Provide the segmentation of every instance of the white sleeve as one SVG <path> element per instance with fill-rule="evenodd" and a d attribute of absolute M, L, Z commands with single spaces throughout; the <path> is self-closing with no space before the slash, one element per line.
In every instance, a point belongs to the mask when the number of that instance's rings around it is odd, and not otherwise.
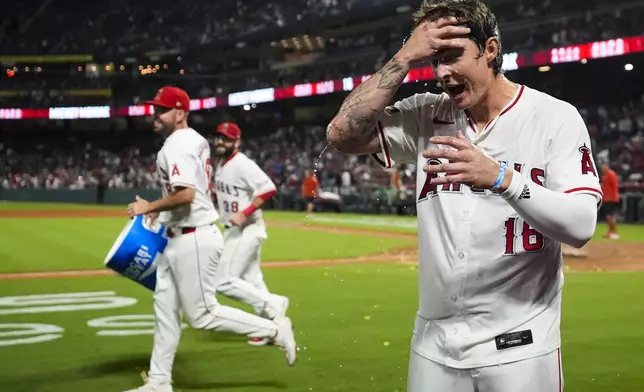
<path fill-rule="evenodd" d="M 378 136 L 381 152 L 371 155 L 372 159 L 381 166 L 385 168 L 390 168 L 397 164 L 416 163 L 418 156 L 418 141 L 425 111 L 429 107 L 432 111 L 432 106 L 438 96 L 434 94 L 417 94 L 397 102 L 393 105 L 387 107 L 377 123 Z"/>
<path fill-rule="evenodd" d="M 590 239 L 595 231 L 597 220 L 597 200 L 592 195 L 580 193 L 576 194 L 569 194 L 553 191 L 537 184 L 531 180 L 523 177 L 515 171 L 510 186 L 501 195 L 524 220 L 530 225 L 546 236 L 577 248 L 583 247 Z"/>
<path fill-rule="evenodd" d="M 525 221 L 546 236 L 578 248 L 584 246 L 590 239 L 594 233 L 597 221 L 597 209 L 601 202 L 602 194 L 590 146 L 590 139 L 584 122 L 574 107 L 563 107 L 564 113 L 554 120 L 560 123 L 552 128 L 558 128 L 550 141 L 546 164 L 545 186 L 541 186 L 532 179 L 527 179 L 515 171 L 509 188 L 501 195 Z"/>
<path fill-rule="evenodd" d="M 169 150 L 164 152 L 169 178 L 169 182 L 172 187 L 184 187 L 197 188 L 197 174 L 199 171 L 200 166 L 197 158 L 186 151 L 179 151 Z"/>
<path fill-rule="evenodd" d="M 252 160 L 248 159 L 243 172 L 243 180 L 253 192 L 253 198 L 276 190 L 276 187 L 268 175 Z"/>
<path fill-rule="evenodd" d="M 602 193 L 599 179 L 592 154 L 590 138 L 588 131 L 582 117 L 572 105 L 567 105 L 564 109 L 556 131 L 549 144 L 548 158 L 546 164 L 546 172 L 545 187 L 554 191 L 572 194 L 584 193 L 594 195 L 600 205 L 602 198 Z"/>

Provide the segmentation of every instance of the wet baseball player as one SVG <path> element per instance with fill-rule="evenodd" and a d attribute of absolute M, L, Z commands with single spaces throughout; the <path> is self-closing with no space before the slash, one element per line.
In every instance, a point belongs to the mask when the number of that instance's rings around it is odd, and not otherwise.
<path fill-rule="evenodd" d="M 222 305 L 217 302 L 212 269 L 216 269 L 223 247 L 223 236 L 214 222 L 219 218 L 210 197 L 211 160 L 209 142 L 188 125 L 189 97 L 183 90 L 173 87 L 163 87 L 149 104 L 154 105 L 154 130 L 165 137 L 165 141 L 157 157 L 157 171 L 162 183 L 163 198 L 151 202 L 138 198 L 128 206 L 127 212 L 130 217 L 145 215 L 150 219 L 158 218 L 166 227 L 169 239 L 162 258 L 158 261 L 154 305 L 155 324 L 153 348 L 148 379 L 145 385 L 132 391 L 145 392 L 172 392 L 171 375 L 175 353 L 180 339 L 182 309 L 191 327 L 214 331 L 226 331 L 251 337 L 270 339 L 285 351 L 288 364 L 293 365 L 296 359 L 296 345 L 290 319 L 280 314 L 271 320 Z"/>
<path fill-rule="evenodd" d="M 492 12 L 478 0 L 425 0 L 414 15 L 415 26 L 408 40 L 383 68 L 351 92 L 327 128 L 328 142 L 345 154 L 370 154 L 384 167 L 400 164 L 416 164 L 418 169 L 416 186 L 419 254 L 419 306 L 413 332 L 408 381 L 408 392 L 562 392 L 563 386 L 560 345 L 561 300 L 563 284 L 561 243 L 581 248 L 593 235 L 602 194 L 590 148 L 589 134 L 579 112 L 570 104 L 506 78 L 502 70 L 502 46 L 497 22 Z M 444 93 L 420 93 L 388 105 L 412 66 L 429 61 Z"/>
<path fill-rule="evenodd" d="M 276 194 L 276 187 L 266 173 L 253 161 L 239 150 L 241 139 L 241 130 L 237 124 L 226 122 L 219 125 L 214 138 L 217 161 L 215 168 L 215 190 L 221 224 L 227 228 L 224 233 L 224 249 L 216 276 L 218 291 L 225 295 L 237 298 L 253 307 L 258 315 L 270 318 L 265 304 L 273 302 L 283 305 L 279 308 L 285 313 L 289 302 L 288 298 L 270 293 L 264 281 L 260 265 L 261 246 L 267 235 L 261 207 Z M 247 292 L 241 292 L 228 282 L 232 279 L 240 278 L 253 285 L 259 292 L 252 296 Z M 264 345 L 271 342 L 270 339 L 255 337 L 248 340 L 251 345 Z"/>

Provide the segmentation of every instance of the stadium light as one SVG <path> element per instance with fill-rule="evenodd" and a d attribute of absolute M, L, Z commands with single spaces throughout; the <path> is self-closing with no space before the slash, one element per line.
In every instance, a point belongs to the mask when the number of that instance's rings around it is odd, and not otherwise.
<path fill-rule="evenodd" d="M 246 104 L 243 106 L 243 108 L 245 111 L 249 111 L 251 109 L 250 105 Z"/>
<path fill-rule="evenodd" d="M 624 69 L 627 71 L 632 71 L 634 68 L 633 64 L 628 63 L 628 65 L 627 63 L 624 67 Z"/>
<path fill-rule="evenodd" d="M 547 72 L 551 70 L 551 67 L 549 66 L 542 66 L 538 68 L 539 72 Z"/>
<path fill-rule="evenodd" d="M 181 69 L 180 72 L 181 75 L 184 75 L 185 74 L 185 70 L 183 69 Z"/>

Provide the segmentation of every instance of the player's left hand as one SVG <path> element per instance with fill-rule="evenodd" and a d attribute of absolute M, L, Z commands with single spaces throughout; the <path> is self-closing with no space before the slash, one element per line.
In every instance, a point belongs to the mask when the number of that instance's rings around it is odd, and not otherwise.
<path fill-rule="evenodd" d="M 431 185 L 439 185 L 453 183 L 461 183 L 479 189 L 491 189 L 499 176 L 500 168 L 500 163 L 486 155 L 484 151 L 474 145 L 464 136 L 462 132 L 458 130 L 457 137 L 443 136 L 430 137 L 429 142 L 439 145 L 451 146 L 455 149 L 428 149 L 423 152 L 423 157 L 429 158 L 447 159 L 449 163 L 434 165 L 425 165 L 422 170 L 429 174 L 447 173 L 443 176 L 431 179 Z M 509 186 L 513 172 L 509 167 L 499 190 L 503 191 Z"/>
<path fill-rule="evenodd" d="M 129 204 L 127 209 L 127 213 L 130 218 L 134 218 L 135 216 L 144 215 L 150 212 L 150 204 L 147 200 L 140 198 L 137 194 L 135 202 Z"/>
<path fill-rule="evenodd" d="M 229 222 L 231 225 L 236 226 L 241 226 L 247 221 L 247 217 L 241 212 L 237 212 L 230 217 Z"/>

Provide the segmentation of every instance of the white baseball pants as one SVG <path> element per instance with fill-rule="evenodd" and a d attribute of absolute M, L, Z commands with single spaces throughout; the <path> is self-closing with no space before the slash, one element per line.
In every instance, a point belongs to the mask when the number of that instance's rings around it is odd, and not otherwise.
<path fill-rule="evenodd" d="M 182 309 L 191 326 L 198 329 L 217 331 L 226 331 L 257 338 L 273 338 L 277 333 L 277 326 L 271 321 L 246 312 L 219 304 L 216 298 L 213 270 L 222 250 L 223 240 L 221 233 L 217 227 L 213 225 L 196 228 L 196 232 L 180 235 L 170 239 L 162 257 L 158 260 L 156 289 L 154 295 L 154 307 L 155 319 L 154 342 L 150 367 L 149 378 L 160 382 L 171 381 L 172 366 L 180 338 Z"/>
<path fill-rule="evenodd" d="M 266 232 L 262 222 L 253 222 L 242 229 L 238 227 L 232 227 L 224 232 L 224 249 L 219 261 L 216 274 L 217 291 L 226 296 L 240 301 L 252 306 L 256 313 L 272 318 L 278 310 L 278 304 L 273 305 L 277 297 L 270 293 L 264 281 L 260 265 L 260 248 L 263 241 L 266 237 Z"/>
<path fill-rule="evenodd" d="M 560 350 L 556 350 L 546 355 L 524 360 L 500 365 L 470 369 L 457 369 L 444 366 L 421 356 L 412 349 L 410 361 L 407 392 L 548 392 L 563 392 L 563 377 L 561 363 Z"/>

